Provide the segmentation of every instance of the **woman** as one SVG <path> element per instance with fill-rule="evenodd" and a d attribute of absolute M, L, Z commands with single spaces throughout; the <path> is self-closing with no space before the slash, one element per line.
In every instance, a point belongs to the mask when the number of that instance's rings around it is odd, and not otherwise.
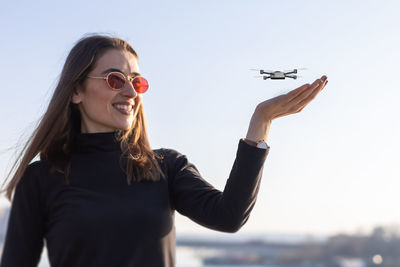
<path fill-rule="evenodd" d="M 5 190 L 9 201 L 15 189 L 0 267 L 37 266 L 45 240 L 51 265 L 59 267 L 72 266 L 175 266 L 175 239 L 174 210 L 209 228 L 227 232 L 236 232 L 248 219 L 255 202 L 260 182 L 263 164 L 269 150 L 266 142 L 272 119 L 301 111 L 328 83 L 325 75 L 311 84 L 306 84 L 288 93 L 260 103 L 252 116 L 246 138 L 240 139 L 235 161 L 223 193 L 217 190 L 200 176 L 197 170 L 184 155 L 169 149 L 152 150 L 147 137 L 144 114 L 141 99 L 148 86 L 147 82 L 140 74 L 137 54 L 126 41 L 105 36 L 91 36 L 82 39 L 74 46 L 66 60 L 60 79 L 45 115 L 21 154 L 21 160 L 14 165 L 15 173 Z M 31 162 L 38 153 L 41 161 Z"/>

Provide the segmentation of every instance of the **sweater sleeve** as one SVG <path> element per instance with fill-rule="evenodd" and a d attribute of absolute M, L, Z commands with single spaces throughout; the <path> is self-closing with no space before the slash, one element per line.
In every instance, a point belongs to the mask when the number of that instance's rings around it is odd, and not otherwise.
<path fill-rule="evenodd" d="M 245 224 L 255 203 L 261 180 L 263 165 L 269 150 L 262 149 L 255 147 L 249 145 L 240 139 L 238 147 L 236 158 L 223 192 L 216 189 L 201 177 L 196 167 L 187 160 L 186 156 L 182 155 L 175 151 L 172 164 L 173 168 L 170 180 L 170 189 L 172 193 L 172 201 L 175 208 L 179 213 L 208 228 L 225 232 L 236 232 Z"/>
<path fill-rule="evenodd" d="M 12 201 L 6 236 L 1 259 L 0 267 L 35 267 L 38 265 L 43 247 L 43 235 L 44 223 L 42 209 L 40 203 L 40 189 L 38 180 L 34 172 L 34 167 L 30 165 L 16 187 Z"/>

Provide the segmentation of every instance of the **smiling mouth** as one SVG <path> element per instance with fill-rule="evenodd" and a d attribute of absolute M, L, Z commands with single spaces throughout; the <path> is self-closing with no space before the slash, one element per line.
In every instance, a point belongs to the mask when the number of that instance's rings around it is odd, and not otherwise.
<path fill-rule="evenodd" d="M 134 108 L 134 106 L 133 105 L 117 104 L 113 104 L 113 107 L 123 114 L 128 115 L 129 115 L 133 112 Z"/>

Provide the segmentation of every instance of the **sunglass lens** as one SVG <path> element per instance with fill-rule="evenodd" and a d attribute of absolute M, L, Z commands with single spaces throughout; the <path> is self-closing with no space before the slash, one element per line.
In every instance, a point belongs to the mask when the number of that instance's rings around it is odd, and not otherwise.
<path fill-rule="evenodd" d="M 137 93 L 143 93 L 147 91 L 149 86 L 148 82 L 145 78 L 141 77 L 135 77 L 132 82 L 133 86 Z"/>
<path fill-rule="evenodd" d="M 122 75 L 115 73 L 110 73 L 107 80 L 111 88 L 115 89 L 119 89 L 123 88 L 123 87 L 125 83 L 125 79 Z"/>

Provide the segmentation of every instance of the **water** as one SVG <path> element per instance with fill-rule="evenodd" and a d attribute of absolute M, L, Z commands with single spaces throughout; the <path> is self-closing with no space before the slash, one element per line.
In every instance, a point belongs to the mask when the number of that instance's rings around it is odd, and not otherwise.
<path fill-rule="evenodd" d="M 232 267 L 232 265 L 203 265 L 202 262 L 201 258 L 195 253 L 195 250 L 185 247 L 177 247 L 176 253 L 177 255 L 176 263 L 176 267 Z M 38 266 L 39 267 L 50 267 L 48 260 L 47 254 L 47 250 L 44 249 L 41 260 Z M 272 265 L 239 265 L 242 267 L 276 267 L 278 266 Z M 235 267 L 239 266 L 235 265 Z"/>
<path fill-rule="evenodd" d="M 201 259 L 195 255 L 194 250 L 189 248 L 183 247 L 177 247 L 176 251 L 177 257 L 176 262 L 177 260 L 176 267 L 210 267 L 215 265 L 203 265 Z M 47 250 L 44 248 L 42 253 L 41 260 L 38 266 L 39 267 L 50 267 L 50 264 L 48 260 Z M 218 267 L 224 267 L 220 265 L 219 265 Z"/>

